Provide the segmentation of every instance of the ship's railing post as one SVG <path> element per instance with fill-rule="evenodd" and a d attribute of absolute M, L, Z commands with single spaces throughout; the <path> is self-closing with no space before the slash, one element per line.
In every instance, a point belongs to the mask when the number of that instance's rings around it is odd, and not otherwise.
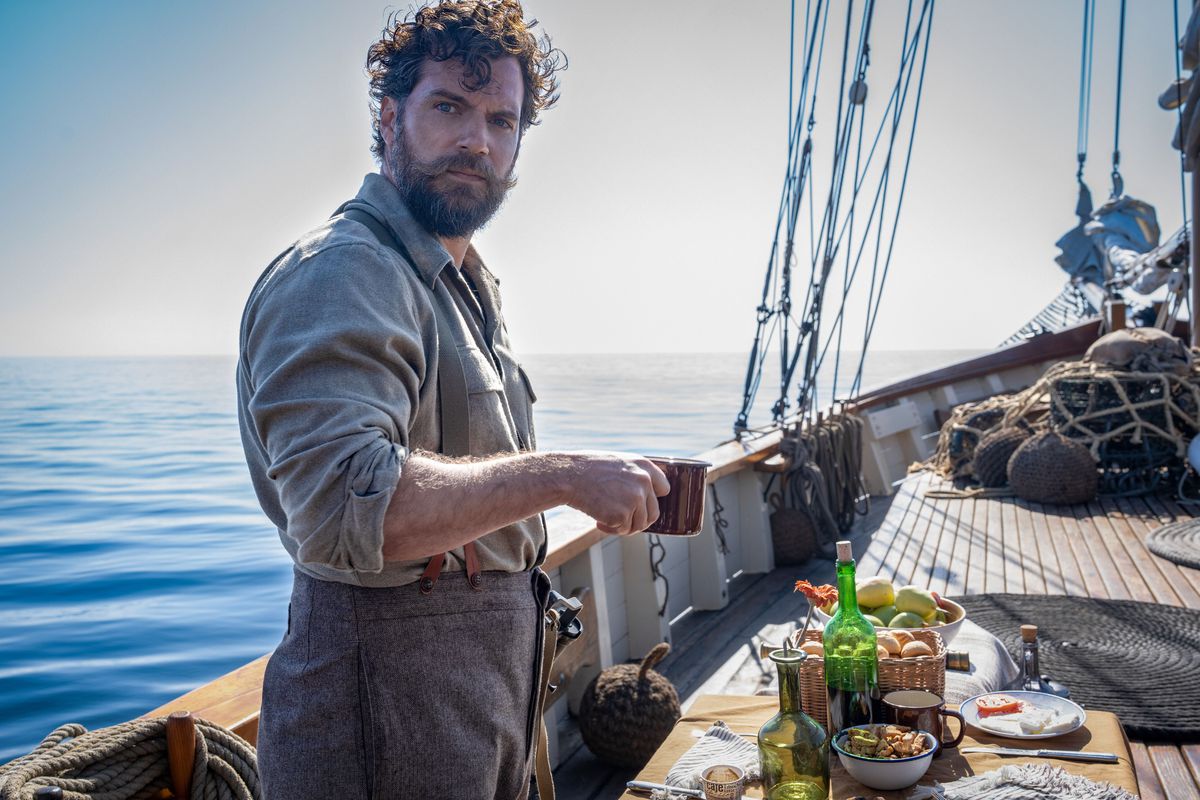
<path fill-rule="evenodd" d="M 737 500 L 735 486 L 731 484 L 730 477 L 723 477 L 708 487 L 703 527 L 698 535 L 690 538 L 688 542 L 692 608 L 700 610 L 718 610 L 725 607 L 729 601 L 727 564 L 722 545 L 729 537 L 718 534 L 712 490 L 714 486 L 725 507 L 721 517 L 727 522 L 732 512 L 736 521 L 736 509 L 728 507 Z"/>
<path fill-rule="evenodd" d="M 774 551 L 770 523 L 770 510 L 763 497 L 763 480 L 760 473 L 751 468 L 740 469 L 733 477 L 736 481 L 738 508 L 737 523 L 739 527 L 743 571 L 749 573 L 769 573 L 775 568 Z"/>
<path fill-rule="evenodd" d="M 659 615 L 659 609 L 663 601 L 651 564 L 650 544 L 647 534 L 641 533 L 621 538 L 621 554 L 627 621 L 629 632 L 629 655 L 641 658 L 659 642 L 671 642 L 670 613 Z"/>

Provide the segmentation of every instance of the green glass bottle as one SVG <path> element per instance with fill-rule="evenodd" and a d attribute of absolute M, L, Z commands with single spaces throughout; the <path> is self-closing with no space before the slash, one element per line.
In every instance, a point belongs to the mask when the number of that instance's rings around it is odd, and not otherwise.
<path fill-rule="evenodd" d="M 758 745 L 765 791 L 767 800 L 827 800 L 829 793 L 829 740 L 823 728 L 801 709 L 800 668 L 807 655 L 799 650 L 774 650 L 769 656 L 776 665 L 779 679 L 780 711 L 763 725 L 758 734 Z"/>
<path fill-rule="evenodd" d="M 827 689 L 829 732 L 831 738 L 846 728 L 882 721 L 878 676 L 877 645 L 874 627 L 860 612 L 856 599 L 855 565 L 849 541 L 838 541 L 837 548 L 838 607 L 836 612 L 825 628 L 823 636 L 825 677 Z"/>

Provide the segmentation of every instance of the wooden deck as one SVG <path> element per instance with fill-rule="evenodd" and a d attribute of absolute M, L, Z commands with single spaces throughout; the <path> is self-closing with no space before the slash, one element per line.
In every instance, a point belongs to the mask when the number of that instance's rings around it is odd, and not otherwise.
<path fill-rule="evenodd" d="M 1200 514 L 1163 497 L 1100 500 L 1081 506 L 1049 507 L 1013 499 L 927 499 L 925 490 L 943 483 L 924 473 L 910 477 L 890 501 L 878 502 L 852 535 L 860 573 L 891 576 L 896 583 L 920 583 L 946 595 L 1005 592 L 1070 595 L 1138 600 L 1200 609 L 1200 571 L 1181 567 L 1150 554 L 1142 542 L 1149 531 L 1169 521 Z M 673 627 L 673 652 L 659 669 L 674 682 L 686 707 L 697 693 L 750 694 L 773 687 L 774 669 L 758 658 L 758 641 L 777 642 L 796 625 L 806 607 L 803 598 L 790 590 L 799 577 L 818 582 L 833 581 L 833 562 L 823 559 L 761 575 L 740 577 L 730 585 L 731 602 L 723 611 L 695 613 Z M 1173 745 L 1133 742 L 1133 752 L 1143 799 L 1182 800 L 1200 799 L 1200 742 Z M 562 753 L 571 753 L 555 772 L 560 797 L 570 800 L 617 797 L 632 774 L 604 766 L 589 753 L 576 735 L 561 741 Z"/>

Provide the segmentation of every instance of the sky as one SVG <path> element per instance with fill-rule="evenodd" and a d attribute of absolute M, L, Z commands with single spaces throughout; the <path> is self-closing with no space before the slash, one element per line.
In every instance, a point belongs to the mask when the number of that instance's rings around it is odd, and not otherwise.
<path fill-rule="evenodd" d="M 0 6 L 0 89 L 4 110 L 0 143 L 0 356 L 235 354 L 240 313 L 252 283 L 273 257 L 356 193 L 364 174 L 377 169 L 371 155 L 364 54 L 391 14 L 410 7 L 372 2 L 185 2 L 5 0 Z M 780 0 L 526 0 L 526 11 L 568 56 L 559 102 L 525 138 L 517 168 L 519 182 L 500 214 L 474 241 L 502 286 L 508 326 L 518 350 L 529 353 L 736 352 L 750 347 L 787 162 L 790 3 Z M 884 349 L 987 348 L 1005 339 L 1057 293 L 1065 277 L 1053 261 L 1056 239 L 1073 225 L 1082 4 L 1077 0 L 944 0 L 936 5 L 924 95 L 890 275 L 872 346 Z M 1133 2 L 1127 25 L 1121 148 L 1126 191 L 1156 205 L 1165 236 L 1183 221 L 1178 155 L 1169 145 L 1176 116 L 1158 109 L 1155 98 L 1175 76 L 1171 4 Z M 1113 141 L 1117 0 L 1099 0 L 1087 178 L 1099 203 L 1107 194 Z M 899 49 L 904 3 L 889 0 L 875 22 L 867 115 L 878 115 L 896 72 L 888 54 Z M 818 106 L 816 172 L 829 160 L 832 106 Z M 861 313 L 851 308 L 846 325 L 861 327 Z M 1187 23 L 1186 1 L 1179 0 L 1180 25 Z"/>

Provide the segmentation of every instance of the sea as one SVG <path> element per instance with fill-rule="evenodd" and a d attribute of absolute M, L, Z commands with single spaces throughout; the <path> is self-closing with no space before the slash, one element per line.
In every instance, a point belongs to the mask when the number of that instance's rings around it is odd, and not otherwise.
<path fill-rule="evenodd" d="M 292 569 L 276 533 L 259 508 L 245 466 L 237 427 L 233 356 L 151 358 L 0 358 L 0 764 L 29 751 L 57 726 L 74 721 L 92 729 L 134 718 L 273 649 L 283 634 Z M 534 411 L 540 449 L 607 449 L 667 456 L 693 456 L 729 439 L 743 396 L 746 356 L 727 354 L 539 355 L 524 359 L 538 398 Z M 863 387 L 881 385 L 971 356 L 979 351 L 872 351 L 864 366 Z M 750 424 L 765 424 L 778 391 L 778 368 L 764 376 Z M 834 395 L 830 357 L 819 384 L 826 396 Z"/>

